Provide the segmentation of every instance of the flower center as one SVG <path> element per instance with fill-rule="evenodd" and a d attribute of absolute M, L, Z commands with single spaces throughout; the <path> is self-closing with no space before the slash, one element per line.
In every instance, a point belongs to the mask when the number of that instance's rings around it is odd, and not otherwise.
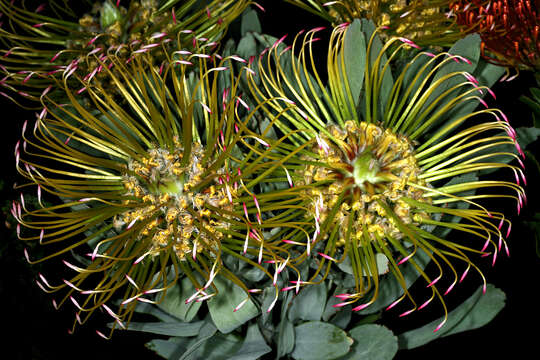
<path fill-rule="evenodd" d="M 376 184 L 380 182 L 384 181 L 384 179 L 377 176 L 380 169 L 380 166 L 377 160 L 370 151 L 366 151 L 365 153 L 359 154 L 353 164 L 353 175 L 356 185 L 360 187 L 365 192 L 365 188 L 364 184 L 367 182 L 372 184 Z"/>
<path fill-rule="evenodd" d="M 382 238 L 390 236 L 398 240 L 404 236 L 399 223 L 418 225 L 426 214 L 409 206 L 404 198 L 426 201 L 423 197 L 423 191 L 408 184 L 424 184 L 418 177 L 421 171 L 416 163 L 413 146 L 408 139 L 373 124 L 348 122 L 343 129 L 333 126 L 328 129 L 334 140 L 322 136 L 317 151 L 320 159 L 307 158 L 308 161 L 318 161 L 321 166 L 307 165 L 304 171 L 305 185 L 316 185 L 308 187 L 307 194 L 312 200 L 310 210 L 318 222 L 323 223 L 331 213 L 336 215 L 330 221 L 336 222 L 339 227 L 340 237 L 337 245 L 343 245 L 353 236 L 360 240 L 367 238 L 374 239 L 376 234 Z M 337 211 L 332 211 L 337 205 Z"/>
<path fill-rule="evenodd" d="M 175 138 L 175 149 L 171 152 L 165 149 L 150 149 L 142 161 L 132 160 L 127 164 L 131 174 L 124 176 L 124 185 L 126 189 L 126 196 L 132 199 L 124 201 L 128 207 L 133 206 L 133 210 L 128 210 L 121 216 L 120 225 L 127 224 L 128 229 L 136 223 L 143 224 L 139 232 L 139 240 L 144 241 L 150 238 L 150 252 L 155 255 L 171 246 L 180 259 L 184 259 L 186 255 L 195 252 L 199 253 L 203 251 L 212 252 L 216 250 L 224 234 L 215 228 L 227 228 L 228 222 L 214 218 L 209 206 L 225 210 L 232 210 L 227 192 L 211 184 L 200 191 L 193 190 L 203 181 L 215 176 L 206 173 L 201 163 L 204 154 L 201 144 L 194 144 L 191 151 L 190 158 L 186 165 L 182 164 L 184 149 Z M 233 188 L 228 188 L 228 193 L 234 192 Z"/>

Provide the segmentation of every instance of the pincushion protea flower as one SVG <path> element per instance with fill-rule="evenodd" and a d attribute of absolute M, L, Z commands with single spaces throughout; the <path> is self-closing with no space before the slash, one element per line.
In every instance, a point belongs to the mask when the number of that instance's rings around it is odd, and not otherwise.
<path fill-rule="evenodd" d="M 28 261 L 34 263 L 57 257 L 67 257 L 72 250 L 88 257 L 87 265 L 75 265 L 63 258 L 68 272 L 58 285 L 41 276 L 36 282 L 47 292 L 61 291 L 64 297 L 55 306 L 71 301 L 76 308 L 76 323 L 82 323 L 98 308 L 109 313 L 121 328 L 130 320 L 137 302 L 159 302 L 182 274 L 190 279 L 197 290 L 187 301 L 203 301 L 217 294 L 212 281 L 219 273 L 246 291 L 246 299 L 233 312 L 241 307 L 256 289 L 249 289 L 223 263 L 223 255 L 236 257 L 258 268 L 274 281 L 287 264 L 287 252 L 264 240 L 263 227 L 278 227 L 270 218 L 262 227 L 259 215 L 247 212 L 256 198 L 249 180 L 259 166 L 246 161 L 268 151 L 266 144 L 244 126 L 252 118 L 238 92 L 239 75 L 233 75 L 231 62 L 246 62 L 235 55 L 224 57 L 195 53 L 188 55 L 176 53 L 163 67 L 153 66 L 151 54 L 136 54 L 128 64 L 113 56 L 109 59 L 117 69 L 118 76 L 105 68 L 116 91 L 105 91 L 98 81 L 80 80 L 88 95 L 80 101 L 64 80 L 68 104 L 59 104 L 47 95 L 42 96 L 43 109 L 31 131 L 24 122 L 22 141 L 15 146 L 17 170 L 37 188 L 40 209 L 28 209 L 23 198 L 13 204 L 12 213 L 24 227 L 17 229 L 21 241 L 36 241 L 53 249 L 52 254 L 35 261 L 25 252 Z M 44 192 L 52 195 L 48 202 L 63 201 L 47 207 L 42 198 Z M 110 305 L 118 293 L 122 300 L 116 312 Z M 244 151 L 245 159 L 236 156 L 240 146 L 253 149 Z M 220 76 L 222 83 L 228 79 L 229 87 L 220 90 L 217 83 Z M 270 273 L 263 261 L 271 263 L 276 273 Z M 256 216 L 260 222 L 251 224 L 248 217 Z"/>
<path fill-rule="evenodd" d="M 464 32 L 471 33 L 475 32 L 480 34 L 482 39 L 481 51 L 483 56 L 489 61 L 500 65 L 532 70 L 540 68 L 540 43 L 538 38 L 540 29 L 540 15 L 538 11 L 539 1 L 521 0 L 487 1 L 474 0 L 472 1 L 452 1 L 451 10 L 458 24 Z"/>
<path fill-rule="evenodd" d="M 223 35 L 228 25 L 247 8 L 249 1 L 219 1 L 187 2 L 176 0 L 163 4 L 156 0 L 148 1 L 115 1 L 107 0 L 96 2 L 63 1 L 60 5 L 57 1 L 49 1 L 33 8 L 26 2 L 16 6 L 13 1 L 1 0 L 0 7 L 3 23 L 0 29 L 0 37 L 4 45 L 0 53 L 0 67 L 4 74 L 1 85 L 24 98 L 38 101 L 40 94 L 64 74 L 77 68 L 86 77 L 104 77 L 103 67 L 112 65 L 108 60 L 112 55 L 128 58 L 133 51 L 146 52 L 155 51 L 155 59 L 158 63 L 166 59 L 159 51 L 192 50 L 191 42 L 204 41 L 210 48 Z M 183 49 L 167 49 L 177 44 L 175 40 L 179 33 L 183 34 Z M 9 92 L 0 93 L 21 105 Z M 98 55 L 102 65 L 95 61 L 93 54 Z"/>
<path fill-rule="evenodd" d="M 355 0 L 324 1 L 319 0 L 286 0 L 289 2 L 314 13 L 320 16 L 335 25 L 347 22 L 351 22 L 356 18 L 369 18 L 379 26 L 389 26 L 388 34 L 410 38 L 421 45 L 433 45 L 449 46 L 462 37 L 453 20 L 446 15 L 448 8 L 449 2 L 444 0 L 415 0 L 411 1 L 399 0 L 377 0 L 373 1 Z"/>
<path fill-rule="evenodd" d="M 471 62 L 458 54 L 420 52 L 397 73 L 392 73 L 390 63 L 405 49 L 418 46 L 408 39 L 392 37 L 383 45 L 367 21 L 363 20 L 363 42 L 360 21 L 336 27 L 330 38 L 327 69 L 328 83 L 324 84 L 316 68 L 312 50 L 319 28 L 297 34 L 291 46 L 283 48 L 281 39 L 268 49 L 258 63 L 258 77 L 250 77 L 251 95 L 263 104 L 262 108 L 284 140 L 274 145 L 275 151 L 288 155 L 282 160 L 281 179 L 288 179 L 290 188 L 259 195 L 259 203 L 265 208 L 276 202 L 288 205 L 284 217 L 303 226 L 291 225 L 291 230 L 283 234 L 286 244 L 302 252 L 297 261 L 317 256 L 317 270 L 307 279 L 299 279 L 284 290 L 315 283 L 326 277 L 335 263 L 349 263 L 356 284 L 354 292 L 337 295 L 342 301 L 336 307 L 355 303 L 354 311 L 362 310 L 377 300 L 383 273 L 388 271 L 403 288 L 404 294 L 389 305 L 388 310 L 408 297 L 412 305 L 402 316 L 424 307 L 437 297 L 447 313 L 443 297 L 473 268 L 486 284 L 484 276 L 473 260 L 472 255 L 493 256 L 493 263 L 503 247 L 508 252 L 505 240 L 511 224 L 502 212 L 489 210 L 480 201 L 487 198 L 513 198 L 520 210 L 526 195 L 519 182 L 525 179 L 521 168 L 501 161 L 501 157 L 521 161 L 512 151 L 500 151 L 501 145 L 519 148 L 514 131 L 500 110 L 491 108 L 461 113 L 459 109 L 471 102 L 485 103 L 481 95 L 491 91 L 466 70 L 454 70 Z M 413 265 L 431 290 L 431 296 L 419 303 L 409 291 L 400 267 L 406 262 Z M 516 174 L 516 183 L 493 179 L 479 179 L 473 174 L 490 169 L 505 169 Z M 424 271 L 416 257 L 425 252 L 439 271 L 433 274 Z M 453 230 L 447 239 L 432 228 Z M 394 49 L 388 58 L 384 52 Z"/>

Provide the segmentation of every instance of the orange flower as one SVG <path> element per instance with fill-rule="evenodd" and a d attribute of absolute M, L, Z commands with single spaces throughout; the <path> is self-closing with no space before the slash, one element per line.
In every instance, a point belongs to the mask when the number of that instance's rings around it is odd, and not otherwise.
<path fill-rule="evenodd" d="M 540 1 L 522 0 L 504 0 L 494 1 L 474 0 L 472 1 L 456 1 L 451 4 L 450 14 L 456 16 L 456 22 L 468 33 L 476 32 L 480 34 L 482 39 L 481 49 L 483 57 L 494 64 L 513 67 L 517 69 L 540 69 L 540 59 L 539 55 L 540 45 L 538 37 L 540 29 L 540 18 L 538 12 Z"/>

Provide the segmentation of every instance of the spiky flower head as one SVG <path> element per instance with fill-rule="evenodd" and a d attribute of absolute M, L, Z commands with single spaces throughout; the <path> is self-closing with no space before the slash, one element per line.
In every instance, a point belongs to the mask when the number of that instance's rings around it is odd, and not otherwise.
<path fill-rule="evenodd" d="M 179 50 L 189 51 L 203 44 L 211 49 L 225 32 L 229 24 L 246 9 L 250 1 L 205 1 L 197 2 L 145 0 L 121 1 L 104 0 L 99 2 L 81 1 L 51 1 L 39 5 L 26 2 L 16 6 L 13 1 L 1 0 L 0 6 L 3 22 L 0 33 L 3 45 L 0 51 L 0 67 L 4 75 L 0 84 L 11 91 L 0 93 L 21 105 L 18 101 L 20 97 L 12 97 L 13 93 L 30 100 L 38 100 L 43 91 L 48 92 L 55 79 L 59 79 L 77 70 L 81 77 L 91 78 L 95 77 L 107 82 L 103 67 L 112 66 L 111 57 L 128 59 L 133 52 L 154 52 L 154 61 L 159 64 L 166 59 L 164 53 Z M 182 34 L 182 48 L 176 48 L 178 34 Z"/>
<path fill-rule="evenodd" d="M 536 70 L 540 68 L 540 44 L 539 40 L 540 24 L 539 1 L 520 0 L 488 1 L 475 0 L 471 1 L 452 1 L 451 10 L 458 24 L 464 33 L 479 33 L 482 39 L 481 50 L 484 57 L 489 61 L 500 65 L 531 70 Z"/>
<path fill-rule="evenodd" d="M 232 62 L 246 63 L 236 55 L 224 57 L 196 52 L 185 58 L 167 57 L 165 66 L 155 66 L 151 54 L 138 52 L 128 64 L 113 55 L 110 60 L 118 70 L 116 74 L 105 68 L 116 90 L 111 92 L 92 79 L 79 80 L 89 96 L 81 99 L 64 81 L 68 102 L 60 104 L 47 95 L 42 96 L 43 109 L 32 128 L 25 121 L 22 137 L 15 149 L 17 170 L 31 182 L 21 187 L 34 186 L 41 208 L 28 209 L 21 193 L 21 201 L 13 204 L 12 213 L 25 228 L 18 227 L 19 238 L 25 241 L 36 241 L 52 250 L 50 255 L 34 261 L 26 251 L 27 261 L 34 263 L 57 257 L 64 258 L 67 272 L 58 285 L 41 275 L 37 282 L 46 292 L 60 292 L 63 296 L 54 306 L 68 302 L 75 306 L 77 323 L 82 323 L 97 309 L 105 309 L 116 322 L 113 328 L 126 326 L 138 302 L 159 302 L 180 276 L 189 278 L 197 290 L 187 301 L 203 301 L 217 294 L 213 281 L 218 274 L 231 280 L 246 292 L 246 301 L 254 289 L 248 289 L 241 280 L 224 266 L 224 256 L 238 258 L 258 268 L 274 281 L 287 262 L 287 254 L 277 246 L 266 242 L 259 216 L 251 205 L 256 199 L 250 180 L 257 168 L 238 155 L 242 145 L 246 160 L 266 151 L 266 145 L 244 126 L 251 118 L 246 102 L 242 99 L 237 86 L 247 67 L 237 75 L 233 73 Z M 84 259 L 81 264 L 73 264 L 68 256 L 73 252 Z M 116 312 L 110 303 L 119 296 L 121 303 Z M 264 260 L 273 264 L 276 274 L 270 274 Z M 248 219 L 256 216 L 260 221 L 252 225 Z M 270 220 L 264 225 L 273 228 L 277 226 Z M 220 88 L 224 82 L 230 86 Z"/>
<path fill-rule="evenodd" d="M 485 104 L 482 96 L 493 92 L 480 84 L 472 72 L 478 70 L 478 50 L 470 60 L 458 54 L 419 52 L 397 72 L 391 63 L 400 53 L 418 45 L 408 39 L 392 37 L 385 43 L 380 41 L 374 26 L 366 20 L 356 20 L 350 25 L 338 26 L 332 33 L 328 49 L 327 73 L 319 74 L 312 50 L 320 28 L 298 34 L 290 47 L 284 47 L 282 38 L 267 50 L 258 63 L 258 76 L 250 79 L 251 94 L 258 101 L 282 138 L 275 143 L 268 140 L 277 152 L 284 153 L 280 178 L 289 180 L 289 188 L 259 195 L 261 206 L 270 207 L 273 201 L 288 205 L 283 217 L 290 219 L 290 231 L 283 232 L 284 242 L 301 253 L 296 261 L 316 257 L 316 271 L 284 290 L 319 282 L 327 276 L 335 264 L 354 276 L 355 286 L 351 293 L 337 295 L 343 301 L 335 307 L 355 304 L 354 311 L 362 310 L 377 300 L 385 272 L 389 273 L 403 289 L 403 295 L 390 304 L 390 309 L 407 297 L 412 305 L 402 316 L 424 307 L 436 297 L 446 310 L 443 297 L 474 268 L 485 282 L 484 276 L 473 260 L 473 256 L 492 256 L 494 262 L 502 248 L 508 251 L 505 239 L 511 225 L 504 213 L 486 208 L 480 200 L 492 198 L 510 198 L 515 200 L 519 211 L 526 197 L 519 181 L 525 181 L 522 169 L 506 162 L 513 160 L 521 161 L 515 150 L 522 154 L 514 131 L 500 110 L 489 108 L 474 110 L 479 103 Z M 401 268 L 408 264 L 418 271 L 432 294 L 420 302 L 411 295 Z M 516 175 L 516 183 L 477 176 L 496 169 L 504 169 Z M 473 49 L 479 45 L 478 36 L 470 36 L 457 46 Z M 434 274 L 423 270 L 422 257 L 428 257 L 439 271 Z"/>
<path fill-rule="evenodd" d="M 449 2 L 445 0 L 415 0 L 411 1 L 401 0 L 378 0 L 372 1 L 354 0 L 325 1 L 321 0 L 286 0 L 289 2 L 314 13 L 329 21 L 335 26 L 347 22 L 351 22 L 355 19 L 365 18 L 370 19 L 378 26 L 389 26 L 388 35 L 407 37 L 422 45 L 431 45 L 449 46 L 462 37 L 453 20 L 447 16 Z M 385 37 L 386 33 L 381 35 Z"/>

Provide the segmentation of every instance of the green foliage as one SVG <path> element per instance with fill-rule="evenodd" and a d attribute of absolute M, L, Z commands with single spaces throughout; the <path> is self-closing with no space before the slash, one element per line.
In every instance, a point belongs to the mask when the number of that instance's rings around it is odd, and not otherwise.
<path fill-rule="evenodd" d="M 368 324 L 364 325 L 358 326 L 350 330 L 350 335 L 354 340 L 354 342 L 349 353 L 338 359 L 341 360 L 389 360 L 394 357 L 398 350 L 398 340 L 389 329 L 380 325 Z"/>
<path fill-rule="evenodd" d="M 252 323 L 248 328 L 244 341 L 242 345 L 235 355 L 227 359 L 230 360 L 254 360 L 258 359 L 263 355 L 270 352 L 271 348 L 267 345 L 257 325 Z"/>
<path fill-rule="evenodd" d="M 354 100 L 355 105 L 358 106 L 360 101 L 360 94 L 363 86 L 364 78 L 364 71 L 366 60 L 366 39 L 362 31 L 362 26 L 360 20 L 355 20 L 348 28 L 345 39 L 343 53 L 344 51 L 345 72 L 351 94 Z"/>
<path fill-rule="evenodd" d="M 486 294 L 482 294 L 481 287 L 468 299 L 450 313 L 446 324 L 437 333 L 432 332 L 442 319 L 438 319 L 417 329 L 408 331 L 396 337 L 388 328 L 370 322 L 377 320 L 377 316 L 366 314 L 375 312 L 363 310 L 358 315 L 352 314 L 349 306 L 329 313 L 328 308 L 334 304 L 333 297 L 326 301 L 326 294 L 335 294 L 347 290 L 338 288 L 330 293 L 328 283 L 324 281 L 323 292 L 307 291 L 308 287 L 292 299 L 288 294 L 283 300 L 279 318 L 266 317 L 266 321 L 277 324 L 263 330 L 262 317 L 254 318 L 238 325 L 231 331 L 233 320 L 223 321 L 230 326 L 225 328 L 227 334 L 216 327 L 209 313 L 203 321 L 195 320 L 187 323 L 172 317 L 157 323 L 132 323 L 129 329 L 143 332 L 172 336 L 169 340 L 152 340 L 147 346 L 166 359 L 257 360 L 274 349 L 277 360 L 289 356 L 295 359 L 332 359 L 349 360 L 358 359 L 385 360 L 392 359 L 398 349 L 410 349 L 423 345 L 438 338 L 461 332 L 478 328 L 488 323 L 505 306 L 505 294 L 488 283 Z M 390 278 L 381 289 L 395 289 L 384 296 L 384 301 L 388 302 L 399 296 L 399 286 L 392 287 Z M 260 307 L 264 308 L 273 300 L 273 291 L 269 291 Z M 411 273 L 410 282 L 419 275 Z M 325 305 L 324 317 L 319 310 Z M 323 321 L 309 319 L 322 317 Z M 420 265 L 423 260 L 418 259 Z"/>
<path fill-rule="evenodd" d="M 505 305 L 506 296 L 503 292 L 489 283 L 486 288 L 486 293 L 483 294 L 482 287 L 478 288 L 474 294 L 455 309 L 449 313 L 447 322 L 443 328 L 436 332 L 433 331 L 442 319 L 438 319 L 420 328 L 403 333 L 398 336 L 400 349 L 412 349 L 426 344 L 438 338 L 447 336 L 461 332 L 478 328 L 490 322 L 502 309 Z"/>
<path fill-rule="evenodd" d="M 538 206 L 536 206 L 533 211 L 537 211 L 528 217 L 524 221 L 524 225 L 532 231 L 534 237 L 535 243 L 536 254 L 540 259 L 540 214 Z M 537 180 L 540 175 L 540 164 L 535 156 L 529 151 L 525 151 L 526 158 L 528 162 L 533 164 L 533 170 L 535 174 L 532 176 L 536 176 Z M 529 166 L 529 176 L 531 175 L 530 171 L 531 171 Z"/>
<path fill-rule="evenodd" d="M 257 12 L 252 8 L 248 8 L 242 15 L 241 24 L 241 35 L 244 36 L 249 32 L 254 32 L 261 33 L 262 29 L 261 30 L 261 25 L 258 18 Z"/>
<path fill-rule="evenodd" d="M 225 257 L 228 268 L 242 278 L 249 289 L 264 289 L 259 293 L 254 293 L 237 312 L 232 310 L 246 299 L 246 292 L 235 284 L 219 276 L 213 281 L 219 293 L 208 301 L 206 308 L 199 303 L 186 305 L 184 300 L 196 291 L 186 279 L 170 290 L 159 306 L 160 310 L 170 314 L 177 320 L 166 319 L 162 328 L 152 323 L 147 328 L 135 323 L 135 330 L 162 333 L 169 331 L 173 337 L 167 341 L 154 339 L 148 346 L 167 359 L 225 359 L 245 360 L 262 358 L 325 359 L 363 359 L 383 360 L 392 359 L 400 348 L 408 349 L 423 345 L 440 337 L 480 327 L 490 321 L 504 306 L 504 293 L 488 284 L 486 295 L 481 296 L 481 288 L 466 301 L 450 312 L 446 324 L 438 332 L 432 333 L 442 319 L 395 336 L 389 328 L 373 323 L 380 319 L 383 310 L 399 298 L 421 277 L 433 254 L 419 250 L 411 260 L 399 265 L 403 282 L 390 275 L 381 277 L 376 300 L 369 306 L 357 312 L 351 311 L 352 305 L 336 307 L 342 300 L 334 296 L 354 291 L 354 276 L 348 258 L 330 271 L 326 279 L 319 284 L 303 288 L 296 294 L 294 288 L 280 293 L 277 299 L 275 289 L 263 275 L 263 271 Z M 479 36 L 471 35 L 455 44 L 449 52 L 463 57 L 463 61 L 445 61 L 435 72 L 430 72 L 437 63 L 427 64 L 431 57 L 424 56 L 407 68 L 402 80 L 404 89 L 411 85 L 413 94 L 422 86 L 430 86 L 445 78 L 443 86 L 436 87 L 427 95 L 430 99 L 418 111 L 419 115 L 437 98 L 437 106 L 429 111 L 433 113 L 444 107 L 466 90 L 458 86 L 464 81 L 455 72 L 469 72 L 484 86 L 491 86 L 501 75 L 504 69 L 480 60 Z M 379 56 L 379 83 L 376 87 L 376 111 L 381 115 L 390 99 L 394 85 L 393 67 L 384 67 L 389 58 L 380 52 L 384 45 L 378 36 L 372 38 L 368 55 L 368 45 L 375 28 L 372 22 L 365 20 L 354 20 L 347 29 L 340 55 L 343 62 L 337 66 L 347 75 L 343 84 L 343 92 L 353 99 L 355 110 L 360 117 L 365 115 L 366 105 L 363 101 L 366 81 L 363 74 L 368 57 L 373 65 Z M 309 72 L 291 73 L 292 52 L 286 51 L 285 44 L 276 44 L 277 38 L 262 34 L 256 11 L 248 10 L 242 17 L 239 42 L 229 40 L 225 47 L 224 54 L 237 54 L 247 59 L 274 45 L 280 51 L 279 64 L 289 79 L 296 79 L 284 89 L 284 95 L 309 88 L 322 96 L 325 91 Z M 479 105 L 477 101 L 464 101 L 438 117 L 432 128 L 449 123 L 470 113 Z M 472 183 L 479 180 L 479 175 L 487 174 L 490 170 L 460 174 L 442 181 L 441 187 Z M 254 128 L 268 130 L 268 138 L 279 140 L 279 130 L 270 127 L 272 118 L 256 114 Z M 523 148 L 539 136 L 538 129 L 519 128 L 517 134 Z M 452 227 L 425 226 L 421 229 L 444 239 L 450 232 Z M 309 269 L 317 267 L 317 260 L 307 259 L 298 269 L 301 278 L 306 279 Z M 378 273 L 384 274 L 389 271 L 389 260 L 382 254 L 376 257 Z M 460 215 L 435 214 L 434 219 L 451 224 L 460 221 Z M 291 276 L 296 279 L 287 268 L 277 280 L 279 287 L 283 288 Z M 466 202 L 451 202 L 446 207 L 461 210 L 468 209 L 470 204 Z M 494 152 L 514 153 L 513 144 L 500 144 Z M 424 74 L 431 74 L 424 85 L 415 77 L 425 65 Z M 462 192 L 456 192 L 457 196 L 474 196 L 474 190 L 465 186 Z M 260 59 L 255 57 L 252 69 L 257 72 Z M 274 185 L 261 188 L 267 192 L 278 188 Z M 405 248 L 412 252 L 412 244 L 404 243 Z M 502 162 L 510 162 L 514 157 L 506 156 Z M 191 326 L 173 326 L 174 321 Z M 480 97 L 487 96 L 485 91 L 474 95 Z M 193 331 L 197 326 L 201 329 L 197 335 Z M 254 83 L 260 85 L 259 79 L 255 76 Z M 182 333 L 179 329 L 192 330 Z"/>
<path fill-rule="evenodd" d="M 295 327 L 295 346 L 291 355 L 294 359 L 301 360 L 329 360 L 336 359 L 348 352 L 353 342 L 353 340 L 347 336 L 346 332 L 335 326 L 328 323 L 316 321 L 304 323 Z"/>
<path fill-rule="evenodd" d="M 101 9 L 100 16 L 100 23 L 102 28 L 105 29 L 114 24 L 118 21 L 121 21 L 122 17 L 119 9 L 109 1 L 105 1 Z"/>
<path fill-rule="evenodd" d="M 177 322 L 134 322 L 130 323 L 129 329 L 132 331 L 137 331 L 155 334 L 179 337 L 189 337 L 194 336 L 198 334 L 204 322 L 200 321 L 190 323 L 188 322 L 184 323 L 176 321 Z"/>
<path fill-rule="evenodd" d="M 340 293 L 354 292 L 355 285 L 354 272 L 349 257 L 329 270 L 324 281 L 319 274 L 314 281 L 321 280 L 319 284 L 276 294 L 276 289 L 263 270 L 272 271 L 272 266 L 263 263 L 259 269 L 226 254 L 220 258 L 235 276 L 245 281 L 242 287 L 218 273 L 211 286 L 218 293 L 206 301 L 185 301 L 198 291 L 186 274 L 160 298 L 156 295 L 157 306 L 141 302 L 134 311 L 156 318 L 150 322 L 130 322 L 129 330 L 171 337 L 149 341 L 147 346 L 164 358 L 174 360 L 253 360 L 270 357 L 303 360 L 331 359 L 348 360 L 391 360 L 399 349 L 410 349 L 424 345 L 438 338 L 481 327 L 493 319 L 505 305 L 505 293 L 489 284 L 485 296 L 480 288 L 467 300 L 450 312 L 445 326 L 433 333 L 441 319 L 395 336 L 389 328 L 373 323 L 380 318 L 383 310 L 403 295 L 424 273 L 424 269 L 434 257 L 430 251 L 415 251 L 415 256 L 398 266 L 402 278 L 383 275 L 389 272 L 389 259 L 381 252 L 374 256 L 377 274 L 360 271 L 360 277 L 376 276 L 380 281 L 376 300 L 363 310 L 353 313 L 351 305 L 340 307 L 336 305 L 344 300 L 334 297 Z M 398 80 L 392 73 L 394 65 L 386 67 L 389 56 L 380 54 L 384 44 L 379 36 L 370 37 L 376 30 L 372 21 L 355 19 L 349 26 L 341 49 L 339 69 L 343 71 L 341 86 L 354 105 L 354 116 L 366 118 L 365 87 L 367 83 L 365 73 L 366 64 L 374 64 L 379 56 L 378 72 L 385 72 L 376 88 L 375 112 L 380 115 L 373 121 L 380 122 Z M 464 57 L 467 61 L 449 61 L 427 78 L 424 86 L 418 80 L 412 87 L 412 95 L 421 88 L 450 76 L 443 86 L 435 87 L 417 113 L 425 111 L 435 99 L 441 100 L 430 112 L 436 112 L 466 90 L 457 86 L 464 80 L 453 75 L 457 72 L 468 72 L 478 79 L 481 85 L 492 86 L 500 77 L 505 69 L 480 60 L 480 37 L 475 34 L 458 41 L 448 52 Z M 256 10 L 248 9 L 241 17 L 239 42 L 229 39 L 223 47 L 223 56 L 236 54 L 246 59 L 255 55 L 253 69 L 257 73 L 258 55 L 264 49 L 275 46 L 281 51 L 278 63 L 292 81 L 281 95 L 285 97 L 301 88 L 310 89 L 321 103 L 329 100 L 322 95 L 329 91 L 308 72 L 298 72 L 293 76 L 289 66 L 296 55 L 286 49 L 286 44 L 275 45 L 278 38 L 264 34 Z M 274 118 L 256 112 L 248 126 L 261 133 L 263 129 L 267 138 L 277 142 L 284 130 L 273 127 Z M 429 127 L 438 129 L 439 124 L 447 124 L 472 112 L 479 103 L 475 101 L 464 101 L 441 116 Z M 431 58 L 426 55 L 407 68 L 402 81 L 406 89 L 425 65 L 427 74 L 436 64 L 426 65 Z M 444 186 L 475 182 L 492 169 L 462 174 L 443 181 Z M 539 127 L 522 127 L 517 129 L 517 139 L 523 148 L 540 137 Z M 107 27 L 120 20 L 118 9 L 107 1 L 101 9 L 101 26 Z M 507 153 L 497 161 L 508 164 L 515 158 L 507 154 L 515 152 L 515 145 L 506 143 L 490 149 L 486 153 Z M 530 96 L 522 99 L 540 117 L 540 89 L 533 88 Z M 322 261 L 313 256 L 297 267 L 302 279 Z M 213 96 L 232 86 L 229 76 L 221 73 L 214 77 L 219 84 L 212 91 Z M 445 239 L 452 227 L 423 226 L 421 230 Z M 289 269 L 285 269 L 275 281 L 280 289 L 288 285 L 289 277 L 298 279 Z M 287 187 L 286 182 L 276 182 L 256 188 L 264 193 Z M 460 222 L 461 216 L 436 214 L 432 217 L 449 224 Z M 536 214 L 530 224 L 540 242 L 540 215 Z M 447 204 L 448 209 L 469 209 L 470 203 L 461 201 Z M 204 127 L 205 110 L 198 108 L 193 112 L 199 120 L 198 127 Z M 190 72 L 184 85 L 193 89 L 198 78 Z M 261 230 L 263 237 L 272 238 L 283 228 Z M 71 140 L 72 147 L 90 154 L 85 143 Z M 119 132 L 130 129 L 122 129 L 103 116 L 99 120 Z M 240 94 L 248 96 L 247 84 L 243 80 L 238 83 Z M 235 148 L 234 158 L 236 162 L 245 161 L 244 154 Z M 456 196 L 474 196 L 475 190 L 469 188 Z M 176 3 L 171 0 L 160 8 L 167 10 Z M 241 251 L 237 243 L 230 252 L 234 255 Z M 403 242 L 407 252 L 413 248 L 412 244 Z M 262 211 L 266 217 L 274 216 L 273 211 Z M 66 134 L 57 136 L 62 142 L 68 139 Z M 204 97 L 201 93 L 194 96 L 201 102 Z M 290 121 L 298 121 L 300 115 L 296 114 Z M 243 63 L 230 65 L 243 69 Z M 92 227 L 86 234 L 97 234 Z M 91 243 L 100 240 L 99 232 Z M 90 147 L 96 156 L 102 153 Z M 373 293 L 372 289 L 365 295 L 368 299 Z M 253 83 L 261 84 L 257 76 Z M 87 205 L 77 204 L 80 210 Z"/>
<path fill-rule="evenodd" d="M 528 90 L 530 91 L 530 96 L 522 95 L 519 99 L 524 103 L 531 109 L 532 113 L 533 121 L 533 125 L 538 128 L 540 125 L 540 88 L 536 87 L 532 87 Z M 540 84 L 540 75 L 536 72 L 535 76 L 537 84 Z"/>
<path fill-rule="evenodd" d="M 246 299 L 246 294 L 242 289 L 226 279 L 219 276 L 214 281 L 218 294 L 208 302 L 208 308 L 214 324 L 221 332 L 227 334 L 246 322 L 259 314 L 259 311 L 250 298 L 238 311 L 233 311 L 237 306 Z"/>
<path fill-rule="evenodd" d="M 313 286 L 302 289 L 296 297 L 289 308 L 288 315 L 289 320 L 293 323 L 299 319 L 308 321 L 309 320 L 317 321 L 321 319 L 323 314 L 326 302 L 327 291 L 325 283 L 323 283 L 318 286 Z"/>
<path fill-rule="evenodd" d="M 398 281 L 395 277 L 390 276 L 382 279 L 382 284 L 378 298 L 373 304 L 359 312 L 359 314 L 367 315 L 375 313 L 383 309 L 403 294 L 404 290 Z M 406 283 L 407 287 L 409 287 L 419 278 L 420 273 L 416 267 L 408 262 L 402 265 L 402 273 Z M 431 260 L 429 256 L 424 252 L 418 252 L 414 257 L 418 266 L 423 270 Z"/>
<path fill-rule="evenodd" d="M 188 299 L 196 291 L 190 280 L 185 276 L 180 283 L 179 281 L 175 286 L 168 290 L 162 302 L 157 305 L 164 311 L 178 318 L 183 321 L 190 322 L 196 315 L 202 304 L 201 302 L 192 301 L 186 304 L 185 299 Z"/>

